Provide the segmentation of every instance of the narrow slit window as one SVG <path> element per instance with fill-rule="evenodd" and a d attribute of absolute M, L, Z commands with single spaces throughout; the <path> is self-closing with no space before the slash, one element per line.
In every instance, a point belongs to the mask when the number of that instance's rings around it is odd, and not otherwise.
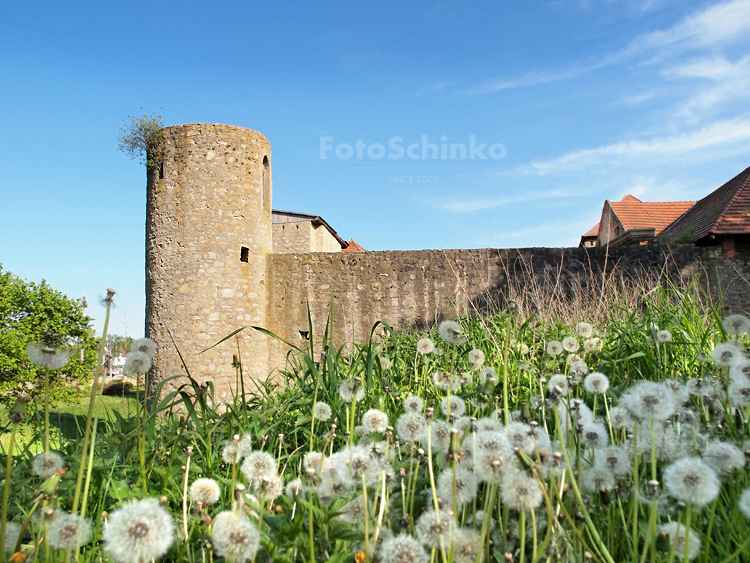
<path fill-rule="evenodd" d="M 263 161 L 262 184 L 261 202 L 263 210 L 264 209 L 271 206 L 271 188 L 270 167 L 270 163 L 268 157 L 264 155 Z"/>
<path fill-rule="evenodd" d="M 249 248 L 242 245 L 241 250 L 240 257 L 240 261 L 243 262 L 247 263 L 249 260 Z"/>

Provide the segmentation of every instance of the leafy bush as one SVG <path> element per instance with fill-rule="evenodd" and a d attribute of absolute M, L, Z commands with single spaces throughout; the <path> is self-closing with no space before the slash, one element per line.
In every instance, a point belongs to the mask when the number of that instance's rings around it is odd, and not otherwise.
<path fill-rule="evenodd" d="M 51 386 L 53 401 L 82 394 L 75 385 L 88 385 L 92 375 L 96 353 L 97 342 L 89 325 L 91 319 L 84 314 L 82 299 L 71 299 L 52 288 L 44 280 L 39 284 L 25 281 L 2 269 L 0 264 L 0 396 L 7 405 L 10 393 L 22 389 L 34 397 L 41 392 L 43 376 L 39 369 L 30 362 L 27 355 L 27 348 L 30 343 L 41 342 L 57 347 L 66 347 L 72 350 L 71 358 L 66 367 L 58 372 L 58 377 L 53 377 Z"/>

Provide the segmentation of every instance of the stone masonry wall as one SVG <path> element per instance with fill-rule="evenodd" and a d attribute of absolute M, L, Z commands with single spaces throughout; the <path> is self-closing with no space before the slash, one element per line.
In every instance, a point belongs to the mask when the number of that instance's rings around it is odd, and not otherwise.
<path fill-rule="evenodd" d="M 716 292 L 720 287 L 726 292 L 726 311 L 750 311 L 750 286 L 741 275 L 750 281 L 750 254 L 747 261 L 726 262 L 717 248 L 686 245 L 669 245 L 610 248 L 559 248 L 394 251 L 357 253 L 326 253 L 270 255 L 268 272 L 269 316 L 265 327 L 292 343 L 300 344 L 304 341 L 299 331 L 308 331 L 307 306 L 309 302 L 315 335 L 320 335 L 332 309 L 335 336 L 341 341 L 361 341 L 366 339 L 376 321 L 383 321 L 397 329 L 407 327 L 431 327 L 437 321 L 473 311 L 482 311 L 502 305 L 509 276 L 533 275 L 537 280 L 556 278 L 559 271 L 565 292 L 571 294 L 582 284 L 597 283 L 602 272 L 617 268 L 627 276 L 635 277 L 665 273 L 673 279 L 695 276 L 707 289 Z M 269 368 L 283 368 L 285 347 L 273 344 Z"/>
<path fill-rule="evenodd" d="M 237 350 L 233 341 L 200 353 L 240 326 L 264 324 L 268 312 L 265 285 L 266 257 L 271 251 L 270 144 L 262 134 L 248 129 L 218 124 L 189 124 L 164 128 L 166 155 L 161 169 L 149 171 L 147 189 L 146 256 L 146 335 L 156 341 L 158 355 L 151 376 L 152 386 L 168 377 L 185 373 L 170 336 L 174 337 L 192 376 L 200 382 L 213 381 L 219 398 L 227 400 L 236 389 L 235 371 L 232 367 L 232 356 Z M 255 374 L 267 373 L 268 355 L 265 338 L 255 331 L 245 331 L 239 335 L 244 349 L 254 351 L 243 359 L 249 372 Z M 170 384 L 167 389 L 184 382 L 179 380 Z"/>

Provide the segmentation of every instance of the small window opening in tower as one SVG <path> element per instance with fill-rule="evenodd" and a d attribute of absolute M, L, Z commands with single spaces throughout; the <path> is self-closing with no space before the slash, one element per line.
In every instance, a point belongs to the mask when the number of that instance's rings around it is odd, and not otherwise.
<path fill-rule="evenodd" d="M 162 161 L 159 166 L 159 179 L 164 179 L 164 164 Z"/>
<path fill-rule="evenodd" d="M 271 190 L 270 165 L 268 157 L 264 155 L 263 162 L 262 185 L 262 209 L 270 208 L 271 204 Z"/>
<path fill-rule="evenodd" d="M 240 258 L 241 262 L 243 262 L 247 263 L 249 260 L 249 248 L 242 245 L 241 249 Z"/>

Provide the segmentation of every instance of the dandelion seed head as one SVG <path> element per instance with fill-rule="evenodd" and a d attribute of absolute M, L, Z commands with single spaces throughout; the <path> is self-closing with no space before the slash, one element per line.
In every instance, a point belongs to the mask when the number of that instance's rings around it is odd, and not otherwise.
<path fill-rule="evenodd" d="M 418 413 L 407 412 L 403 414 L 397 419 L 396 426 L 396 430 L 397 434 L 402 441 L 410 443 L 421 440 L 426 429 L 426 423 L 424 417 Z"/>
<path fill-rule="evenodd" d="M 534 437 L 531 426 L 522 422 L 512 422 L 503 428 L 503 433 L 507 440 L 513 448 L 518 448 L 530 455 L 535 452 L 535 444 Z"/>
<path fill-rule="evenodd" d="M 34 474 L 45 479 L 50 477 L 56 473 L 60 469 L 64 466 L 63 458 L 57 453 L 49 451 L 50 452 L 42 452 L 35 455 L 32 461 L 32 470 Z"/>
<path fill-rule="evenodd" d="M 750 488 L 747 488 L 740 496 L 738 502 L 738 508 L 746 518 L 750 519 Z"/>
<path fill-rule="evenodd" d="M 594 394 L 605 394 L 609 388 L 609 379 L 605 374 L 598 372 L 592 372 L 584 379 L 584 387 L 587 392 Z"/>
<path fill-rule="evenodd" d="M 552 340 L 548 342 L 546 346 L 546 351 L 548 355 L 554 356 L 558 356 L 564 352 L 563 344 L 561 342 Z"/>
<path fill-rule="evenodd" d="M 410 536 L 405 534 L 401 534 L 384 541 L 380 549 L 380 558 L 383 563 L 429 563 L 430 558 L 422 545 L 416 540 Z"/>
<path fill-rule="evenodd" d="M 583 447 L 590 449 L 597 449 L 606 447 L 609 443 L 609 435 L 606 427 L 601 422 L 591 421 L 583 424 L 581 431 L 581 443 Z"/>
<path fill-rule="evenodd" d="M 508 471 L 503 478 L 501 484 L 501 498 L 505 505 L 514 510 L 530 512 L 538 507 L 541 503 L 543 499 L 543 493 L 537 481 L 527 476 L 524 472 L 516 471 Z"/>
<path fill-rule="evenodd" d="M 477 531 L 466 528 L 459 528 L 454 531 L 453 536 L 453 563 L 476 563 L 477 559 L 482 551 L 481 535 Z"/>
<path fill-rule="evenodd" d="M 717 365 L 723 367 L 730 367 L 735 363 L 743 359 L 741 352 L 734 343 L 729 342 L 725 342 L 715 346 L 711 354 L 712 358 Z"/>
<path fill-rule="evenodd" d="M 144 374 L 150 370 L 152 366 L 151 357 L 142 352 L 136 351 L 131 351 L 127 356 L 123 370 L 126 375 L 131 375 Z"/>
<path fill-rule="evenodd" d="M 446 397 L 441 401 L 441 410 L 445 416 L 452 415 L 459 417 L 463 416 L 466 411 L 466 404 L 460 397 L 453 395 Z"/>
<path fill-rule="evenodd" d="M 77 548 L 88 542 L 91 531 L 91 526 L 88 520 L 78 515 L 63 513 L 58 513 L 52 520 L 49 525 L 47 532 L 47 538 L 52 546 L 58 549 L 65 550 L 71 550 Z"/>
<path fill-rule="evenodd" d="M 745 407 L 750 405 L 750 378 L 737 378 L 731 382 L 728 390 L 730 399 L 732 404 L 739 407 Z"/>
<path fill-rule="evenodd" d="M 479 384 L 483 385 L 488 382 L 494 385 L 498 383 L 499 379 L 497 372 L 493 367 L 489 366 L 485 366 L 479 370 L 478 375 Z"/>
<path fill-rule="evenodd" d="M 315 417 L 320 421 L 324 422 L 330 419 L 332 415 L 332 410 L 329 404 L 321 401 L 320 401 L 315 404 Z"/>
<path fill-rule="evenodd" d="M 750 330 L 750 319 L 744 315 L 740 314 L 732 314 L 725 318 L 722 324 L 726 333 L 732 335 L 740 335 L 744 334 Z"/>
<path fill-rule="evenodd" d="M 162 557 L 173 543 L 175 535 L 173 518 L 160 503 L 158 499 L 150 498 L 127 502 L 112 512 L 109 516 L 107 524 L 102 535 L 106 550 L 110 553 L 117 563 L 140 563 Z"/>
<path fill-rule="evenodd" d="M 719 494 L 720 485 L 718 477 L 715 471 L 699 458 L 695 457 L 687 457 L 679 460 L 670 465 L 664 470 L 663 479 L 667 491 L 673 498 L 700 507 L 704 506 L 713 501 Z"/>
<path fill-rule="evenodd" d="M 284 490 L 284 483 L 282 478 L 278 475 L 272 475 L 267 477 L 263 477 L 252 482 L 252 491 L 257 496 L 261 496 L 267 500 L 273 500 L 281 496 Z"/>
<path fill-rule="evenodd" d="M 452 534 L 455 528 L 455 522 L 453 518 L 443 511 L 436 511 L 432 510 L 423 513 L 418 519 L 415 525 L 416 536 L 421 543 L 427 547 L 433 548 L 449 547 Z"/>
<path fill-rule="evenodd" d="M 673 337 L 672 333 L 668 330 L 664 329 L 665 330 L 659 330 L 656 335 L 656 340 L 660 343 L 672 342 Z"/>
<path fill-rule="evenodd" d="M 741 359 L 734 363 L 730 368 L 729 374 L 732 380 L 740 379 L 741 378 L 750 379 L 750 359 Z"/>
<path fill-rule="evenodd" d="M 142 338 L 137 340 L 133 341 L 130 348 L 131 352 L 136 351 L 142 353 L 146 355 L 150 358 L 154 357 L 157 351 L 156 344 L 152 339 L 148 338 Z"/>
<path fill-rule="evenodd" d="M 434 373 L 433 378 L 433 383 L 438 389 L 445 390 L 456 390 L 460 388 L 461 384 L 460 380 L 451 373 L 446 371 L 439 370 Z"/>
<path fill-rule="evenodd" d="M 361 420 L 366 432 L 369 433 L 384 433 L 388 426 L 388 417 L 386 413 L 377 409 L 370 409 L 364 413 Z"/>
<path fill-rule="evenodd" d="M 572 353 L 574 353 L 578 351 L 580 347 L 577 337 L 573 336 L 565 336 L 562 341 L 562 346 L 565 351 Z"/>
<path fill-rule="evenodd" d="M 389 358 L 385 357 L 380 357 L 379 361 L 381 368 L 381 370 L 386 371 L 391 367 L 391 362 Z"/>
<path fill-rule="evenodd" d="M 66 365 L 69 359 L 69 354 L 66 350 L 58 349 L 43 343 L 33 343 L 28 345 L 27 352 L 30 361 L 39 367 L 43 367 L 52 370 L 59 369 Z"/>
<path fill-rule="evenodd" d="M 189 492 L 190 497 L 195 503 L 200 502 L 204 506 L 215 504 L 220 498 L 221 492 L 218 484 L 215 480 L 208 478 L 198 478 L 190 485 Z"/>
<path fill-rule="evenodd" d="M 485 356 L 484 352 L 478 349 L 472 349 L 468 354 L 468 358 L 469 362 L 473 365 L 475 369 L 480 367 L 485 361 Z"/>
<path fill-rule="evenodd" d="M 285 491 L 285 495 L 289 500 L 294 500 L 295 496 L 303 496 L 306 490 L 306 487 L 303 482 L 301 478 L 298 477 L 291 480 L 286 484 Z"/>
<path fill-rule="evenodd" d="M 450 437 L 451 427 L 447 422 L 440 420 L 432 420 L 429 425 L 431 445 L 433 451 L 438 451 L 447 449 L 450 443 Z M 427 443 L 427 433 L 428 425 L 425 425 L 425 431 L 422 440 L 423 443 Z"/>
<path fill-rule="evenodd" d="M 225 511 L 218 514 L 213 522 L 212 529 L 213 550 L 215 554 L 233 563 L 244 563 L 254 558 L 260 546 L 260 535 L 255 525 L 241 512 Z"/>
<path fill-rule="evenodd" d="M 432 340 L 428 338 L 421 338 L 417 343 L 417 352 L 422 355 L 427 355 L 431 353 L 435 350 L 435 346 Z"/>
<path fill-rule="evenodd" d="M 632 464 L 632 452 L 625 446 L 620 445 L 616 446 L 608 446 L 596 452 L 596 465 L 601 465 L 613 473 L 615 477 L 625 476 L 631 472 Z"/>
<path fill-rule="evenodd" d="M 12 555 L 21 533 L 21 526 L 14 522 L 8 521 L 7 523 L 6 521 L 4 550 L 7 555 Z"/>
<path fill-rule="evenodd" d="M 457 345 L 466 343 L 467 339 L 464 335 L 463 330 L 460 324 L 454 321 L 446 320 L 441 323 L 438 328 L 438 333 L 441 338 L 448 343 Z"/>
<path fill-rule="evenodd" d="M 550 394 L 554 395 L 559 393 L 562 396 L 566 396 L 569 391 L 569 383 L 567 377 L 563 374 L 555 374 L 550 377 L 548 383 L 548 387 Z"/>
<path fill-rule="evenodd" d="M 339 395 L 344 402 L 351 403 L 353 400 L 360 401 L 364 398 L 364 388 L 362 384 L 353 379 L 348 379 L 341 382 L 338 389 Z"/>
<path fill-rule="evenodd" d="M 576 323 L 575 330 L 578 335 L 584 338 L 590 338 L 593 336 L 594 330 L 592 325 L 584 321 Z"/>
<path fill-rule="evenodd" d="M 455 500 L 459 509 L 476 497 L 478 486 L 478 482 L 473 470 L 462 465 L 456 469 L 455 480 Z M 437 492 L 438 496 L 447 502 L 449 507 L 453 507 L 454 495 L 454 474 L 452 468 L 447 468 L 438 476 L 437 487 Z"/>
<path fill-rule="evenodd" d="M 252 451 L 246 455 L 244 460 L 240 468 L 249 483 L 251 483 L 262 478 L 276 476 L 278 471 L 276 459 L 270 453 L 262 451 Z"/>
<path fill-rule="evenodd" d="M 620 404 L 627 408 L 633 416 L 642 419 L 665 420 L 671 416 L 675 410 L 675 402 L 673 394 L 665 384 L 649 381 L 640 381 L 622 396 Z"/>
<path fill-rule="evenodd" d="M 708 443 L 702 451 L 701 455 L 704 461 L 721 475 L 729 475 L 733 470 L 743 468 L 746 462 L 744 453 L 738 448 L 732 444 L 725 442 L 715 440 Z"/>
<path fill-rule="evenodd" d="M 589 369 L 586 363 L 582 360 L 579 359 L 569 363 L 569 372 L 571 376 L 575 378 L 576 381 L 580 381 L 580 378 L 587 374 Z"/>
<path fill-rule="evenodd" d="M 485 417 L 478 419 L 476 423 L 478 432 L 500 432 L 502 426 L 499 420 L 493 416 Z"/>
<path fill-rule="evenodd" d="M 405 412 L 410 413 L 422 413 L 424 409 L 424 401 L 419 397 L 415 395 L 411 395 L 405 399 L 403 405 Z"/>
<path fill-rule="evenodd" d="M 348 503 L 342 506 L 336 519 L 355 525 L 364 522 L 366 515 L 364 504 L 364 499 L 362 495 L 360 495 Z"/>
<path fill-rule="evenodd" d="M 684 524 L 677 522 L 670 522 L 660 526 L 659 531 L 668 534 L 671 546 L 674 546 L 674 551 L 676 559 L 682 559 L 684 555 L 685 551 L 686 530 Z M 691 529 L 688 541 L 688 559 L 691 560 L 695 559 L 699 553 L 701 548 L 701 542 L 697 530 Z"/>
<path fill-rule="evenodd" d="M 597 337 L 593 337 L 584 341 L 583 350 L 587 353 L 592 353 L 600 351 L 602 347 L 602 343 L 601 339 Z"/>
<path fill-rule="evenodd" d="M 583 468 L 581 474 L 581 486 L 584 491 L 591 494 L 598 493 L 602 486 L 608 491 L 615 487 L 616 481 L 614 472 L 605 465 L 596 465 Z"/>

